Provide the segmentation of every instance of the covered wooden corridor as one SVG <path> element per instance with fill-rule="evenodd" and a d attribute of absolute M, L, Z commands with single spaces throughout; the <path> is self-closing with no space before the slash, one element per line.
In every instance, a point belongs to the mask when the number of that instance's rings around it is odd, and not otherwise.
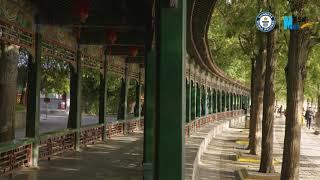
<path fill-rule="evenodd" d="M 216 0 L 142 0 L 138 1 L 126 0 L 25 0 L 21 1 L 3 0 L 0 3 L 0 41 L 1 45 L 0 74 L 0 171 L 1 177 L 25 178 L 23 174 L 28 168 L 39 167 L 39 174 L 32 174 L 29 178 L 50 179 L 76 178 L 83 175 L 82 179 L 130 179 L 125 173 L 129 173 L 133 180 L 138 179 L 181 180 L 185 179 L 185 141 L 203 127 L 222 120 L 244 117 L 250 105 L 249 88 L 226 76 L 217 66 L 208 50 L 207 37 L 208 26 Z M 44 74 L 52 70 L 54 66 L 66 71 L 68 92 L 62 92 L 70 95 L 70 107 L 65 118 L 67 127 L 53 132 L 43 133 L 39 130 L 41 115 L 41 101 L 48 101 L 47 96 L 41 98 L 47 89 L 43 85 Z M 25 60 L 26 76 L 26 95 L 25 139 L 15 139 L 15 122 L 17 78 L 20 57 Z M 116 120 L 112 120 L 109 116 L 111 97 L 108 97 L 110 82 L 112 78 L 119 80 L 119 94 L 116 108 Z M 89 104 L 96 108 L 97 123 L 86 126 L 82 125 L 84 111 Z M 138 171 L 131 173 L 131 169 L 122 173 L 120 164 L 116 167 L 119 172 L 113 172 L 112 162 L 121 162 L 121 158 L 130 159 L 125 165 Z M 92 92 L 97 99 L 95 104 L 90 104 L 82 97 L 89 94 L 84 88 L 97 90 Z M 92 77 L 96 79 L 97 84 L 82 85 Z M 63 80 L 56 77 L 47 84 Z M 95 162 L 108 170 L 94 167 Z M 131 141 L 130 146 L 126 147 L 126 141 Z M 96 175 L 91 178 L 83 174 Z M 113 176 L 112 173 L 119 174 L 119 177 Z M 42 170 L 42 164 L 47 168 Z M 23 167 L 23 171 L 18 170 Z"/>

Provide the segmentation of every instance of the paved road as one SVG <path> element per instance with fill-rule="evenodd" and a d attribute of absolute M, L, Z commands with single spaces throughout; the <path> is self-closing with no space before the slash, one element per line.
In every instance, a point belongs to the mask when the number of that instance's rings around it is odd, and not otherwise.
<path fill-rule="evenodd" d="M 58 157 L 49 161 L 44 160 L 40 162 L 38 170 L 24 169 L 15 173 L 12 179 L 0 177 L 1 180 L 73 180 L 142 180 L 143 172 L 141 165 L 142 159 L 143 136 L 141 132 L 133 134 L 129 136 L 121 136 L 115 137 L 107 141 L 107 142 L 89 146 L 81 152 L 75 152 L 65 153 L 62 157 Z"/>
<path fill-rule="evenodd" d="M 41 114 L 40 119 L 40 125 L 39 129 L 40 133 L 43 133 L 56 131 L 61 130 L 67 128 L 68 115 L 66 114 L 61 113 L 57 114 L 49 114 L 46 118 L 46 115 L 45 114 Z M 94 124 L 98 124 L 98 116 L 82 115 L 82 119 L 81 123 L 83 127 L 84 126 Z M 22 129 L 16 129 L 15 134 L 16 139 L 20 139 L 25 137 L 25 128 L 20 128 Z M 106 118 L 108 122 L 112 122 L 116 121 L 116 117 L 114 116 L 111 116 Z"/>

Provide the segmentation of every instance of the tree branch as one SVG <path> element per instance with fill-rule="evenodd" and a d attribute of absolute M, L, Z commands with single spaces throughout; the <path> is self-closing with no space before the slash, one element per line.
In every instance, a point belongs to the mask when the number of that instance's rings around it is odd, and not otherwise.
<path fill-rule="evenodd" d="M 311 48 L 316 45 L 319 44 L 320 44 L 320 37 L 316 37 L 318 38 L 311 38 L 309 43 L 309 47 Z"/>

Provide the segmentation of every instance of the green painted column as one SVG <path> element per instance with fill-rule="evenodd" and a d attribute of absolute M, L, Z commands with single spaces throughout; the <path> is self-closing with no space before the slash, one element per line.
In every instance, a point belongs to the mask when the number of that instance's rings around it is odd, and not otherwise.
<path fill-rule="evenodd" d="M 214 108 L 214 113 L 217 113 L 218 111 L 218 92 L 216 89 L 214 92 L 215 96 L 214 94 L 215 99 L 214 102 L 215 103 Z"/>
<path fill-rule="evenodd" d="M 207 114 L 207 88 L 204 86 L 205 87 L 201 90 L 203 91 L 202 94 L 202 102 L 203 100 L 202 105 L 202 116 L 206 116 Z"/>
<path fill-rule="evenodd" d="M 212 89 L 212 114 L 216 113 L 216 106 L 215 108 L 216 104 L 216 99 L 215 95 L 216 97 L 215 91 L 216 90 Z"/>
<path fill-rule="evenodd" d="M 200 92 L 199 84 L 196 84 L 196 117 L 200 117 L 200 112 L 201 114 L 200 108 L 201 110 L 200 106 L 201 90 Z"/>
<path fill-rule="evenodd" d="M 234 110 L 237 110 L 237 97 L 235 93 L 234 96 Z"/>
<path fill-rule="evenodd" d="M 155 143 L 154 142 L 154 129 L 155 113 L 156 109 L 155 108 L 156 98 L 155 93 L 156 89 L 156 52 L 155 50 L 151 50 L 146 56 L 145 65 L 145 106 L 144 129 L 144 139 L 143 158 L 144 176 L 144 180 L 153 180 L 153 176 L 154 148 Z"/>
<path fill-rule="evenodd" d="M 140 86 L 141 86 L 138 80 L 137 82 L 136 80 L 135 85 L 135 100 L 134 113 L 134 117 L 139 117 L 139 114 L 140 110 L 139 112 L 140 100 Z"/>
<path fill-rule="evenodd" d="M 143 72 L 144 68 L 143 70 L 144 65 L 142 64 L 140 64 L 139 67 L 139 96 L 138 98 L 140 99 L 136 99 L 138 103 L 138 118 L 141 122 L 142 118 L 141 117 L 142 113 L 141 115 L 142 111 L 142 101 L 141 99 L 143 87 Z M 141 128 L 140 126 L 140 122 L 139 125 L 139 129 Z"/>
<path fill-rule="evenodd" d="M 126 121 L 127 119 L 127 113 L 128 115 L 127 109 L 127 105 L 128 87 L 129 80 L 128 77 L 128 65 L 129 64 L 125 63 L 125 68 L 124 77 L 121 82 L 120 97 L 118 112 L 118 120 L 122 120 Z"/>
<path fill-rule="evenodd" d="M 211 98 L 211 91 L 208 87 L 207 89 L 207 104 L 206 105 L 207 109 L 207 113 L 208 115 L 211 114 L 211 101 L 212 103 Z"/>
<path fill-rule="evenodd" d="M 217 93 L 217 107 L 218 111 L 216 112 L 221 112 L 221 97 L 220 90 L 218 90 Z"/>
<path fill-rule="evenodd" d="M 188 115 L 187 113 L 188 118 L 188 122 L 191 122 L 192 120 L 192 86 L 190 76 L 189 79 L 189 90 L 187 96 L 189 97 L 188 102 L 189 104 L 188 109 L 189 107 L 188 111 Z"/>
<path fill-rule="evenodd" d="M 231 106 L 230 103 L 231 105 L 230 101 L 231 103 L 231 99 L 229 93 L 226 93 L 226 107 L 227 111 L 229 111 Z"/>
<path fill-rule="evenodd" d="M 230 96 L 229 102 L 230 100 L 230 105 L 229 110 L 231 111 L 235 109 L 233 107 L 234 99 L 232 95 L 231 93 L 230 95 L 229 98 Z"/>
<path fill-rule="evenodd" d="M 234 94 L 231 94 L 233 101 L 232 105 L 232 109 L 235 110 L 236 108 L 235 109 L 236 105 L 236 99 Z"/>
<path fill-rule="evenodd" d="M 178 4 L 176 8 L 167 8 L 170 1 L 162 0 L 160 5 L 159 40 L 160 50 L 157 63 L 157 73 L 158 77 L 157 82 L 157 103 L 156 134 L 156 145 L 155 154 L 156 152 L 154 179 L 157 180 L 184 180 L 184 158 L 185 160 L 184 152 L 185 148 L 184 147 L 185 142 L 184 138 L 185 120 L 185 65 L 186 43 L 186 0 L 174 1 Z"/>
<path fill-rule="evenodd" d="M 226 93 L 222 92 L 222 112 L 225 112 L 225 107 L 226 101 L 225 94 Z"/>
<path fill-rule="evenodd" d="M 233 94 L 231 93 L 229 94 L 230 98 L 230 108 L 229 109 L 230 111 L 234 110 L 233 106 L 234 102 Z"/>
<path fill-rule="evenodd" d="M 203 100 L 202 101 L 203 94 L 203 90 L 201 84 L 199 87 L 199 117 L 202 117 L 202 108 L 203 110 L 202 106 Z"/>
<path fill-rule="evenodd" d="M 35 43 L 34 58 L 30 54 L 28 61 L 28 84 L 27 103 L 26 126 L 26 138 L 34 138 L 32 157 L 32 166 L 37 167 L 38 165 L 38 154 L 39 134 L 40 112 L 40 82 L 41 72 L 40 68 L 41 64 L 41 44 L 42 38 L 40 32 L 40 25 L 36 23 Z"/>
<path fill-rule="evenodd" d="M 242 94 L 240 97 L 240 109 L 242 109 L 244 104 L 243 105 L 244 101 L 243 96 Z"/>
<path fill-rule="evenodd" d="M 214 110 L 215 106 L 215 99 L 214 94 L 215 96 L 214 91 L 214 90 L 212 87 L 211 94 L 211 114 L 214 114 L 215 112 L 215 108 Z"/>
<path fill-rule="evenodd" d="M 70 65 L 70 108 L 67 127 L 71 129 L 77 129 L 76 133 L 75 148 L 78 152 L 80 149 L 80 137 L 81 117 L 81 105 L 80 107 L 81 101 L 81 76 L 82 78 L 81 69 L 81 54 L 80 49 L 78 44 L 77 48 L 76 65 Z"/>
<path fill-rule="evenodd" d="M 128 120 L 128 102 L 127 104 L 128 96 L 128 91 L 130 80 L 128 76 L 128 63 L 126 63 L 125 66 L 125 76 L 124 80 L 125 84 L 124 82 L 125 88 L 125 92 L 124 96 L 125 94 L 124 101 L 124 119 L 125 121 Z"/>
<path fill-rule="evenodd" d="M 231 111 L 233 110 L 232 104 L 234 101 L 233 97 L 232 99 L 232 95 L 230 92 L 229 97 L 229 106 L 228 110 Z"/>
<path fill-rule="evenodd" d="M 222 92 L 220 92 L 219 95 L 219 100 L 218 98 L 219 104 L 218 103 L 219 106 L 219 112 L 222 112 Z"/>
<path fill-rule="evenodd" d="M 229 100 L 229 98 L 227 98 L 227 92 L 226 94 L 226 99 L 225 97 L 226 104 L 225 102 L 226 106 L 226 109 L 225 107 L 226 111 L 228 111 L 227 104 Z"/>
<path fill-rule="evenodd" d="M 232 95 L 233 99 L 233 107 L 232 105 L 233 110 L 234 110 L 238 109 L 236 108 L 237 100 L 236 96 L 234 94 Z"/>
<path fill-rule="evenodd" d="M 233 99 L 234 97 L 233 104 L 233 110 L 237 110 L 237 104 L 238 106 L 237 101 L 237 95 L 235 94 L 233 94 Z"/>
<path fill-rule="evenodd" d="M 224 94 L 225 93 L 221 92 L 221 112 L 224 112 L 224 108 L 225 104 L 224 106 L 225 103 Z"/>
<path fill-rule="evenodd" d="M 227 99 L 228 101 L 227 97 L 227 93 L 225 91 L 224 98 L 224 111 L 227 111 Z"/>
<path fill-rule="evenodd" d="M 106 139 L 106 118 L 107 94 L 107 62 L 108 60 L 106 52 L 105 51 L 104 58 L 102 72 L 100 70 L 100 82 L 99 101 L 99 124 L 104 125 L 102 138 L 104 142 Z"/>
<path fill-rule="evenodd" d="M 189 96 L 190 92 L 190 82 L 189 84 L 188 80 L 186 80 L 186 123 L 190 122 L 189 121 L 189 107 L 190 105 L 189 100 L 192 98 Z"/>
<path fill-rule="evenodd" d="M 141 98 L 142 88 L 141 90 L 142 86 L 142 70 L 143 66 L 141 63 L 139 66 L 139 79 L 136 85 L 136 93 L 135 102 L 136 102 L 134 111 L 135 113 L 135 117 L 138 117 L 140 120 L 141 114 Z"/>
<path fill-rule="evenodd" d="M 239 108 L 239 98 L 237 94 L 236 95 L 236 110 L 240 109 Z"/>
<path fill-rule="evenodd" d="M 124 130 L 124 134 L 127 134 L 128 132 L 128 122 L 127 124 L 128 118 L 128 102 L 127 104 L 128 98 L 128 91 L 130 80 L 128 76 L 128 64 L 126 61 L 125 65 L 125 69 L 124 84 L 124 96 L 123 101 L 124 99 L 123 106 L 123 112 L 124 128 L 123 126 Z"/>
<path fill-rule="evenodd" d="M 191 97 L 191 120 L 195 120 L 196 118 L 196 101 L 197 103 L 196 96 L 196 87 L 194 82 L 192 80 L 191 83 L 191 90 L 192 88 Z"/>

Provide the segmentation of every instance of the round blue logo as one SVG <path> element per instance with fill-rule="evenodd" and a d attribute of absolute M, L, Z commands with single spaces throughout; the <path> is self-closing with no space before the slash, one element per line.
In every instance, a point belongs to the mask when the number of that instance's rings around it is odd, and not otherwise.
<path fill-rule="evenodd" d="M 256 18 L 256 25 L 259 30 L 263 32 L 269 32 L 273 30 L 276 24 L 276 20 L 274 16 L 269 12 L 261 12 Z"/>

